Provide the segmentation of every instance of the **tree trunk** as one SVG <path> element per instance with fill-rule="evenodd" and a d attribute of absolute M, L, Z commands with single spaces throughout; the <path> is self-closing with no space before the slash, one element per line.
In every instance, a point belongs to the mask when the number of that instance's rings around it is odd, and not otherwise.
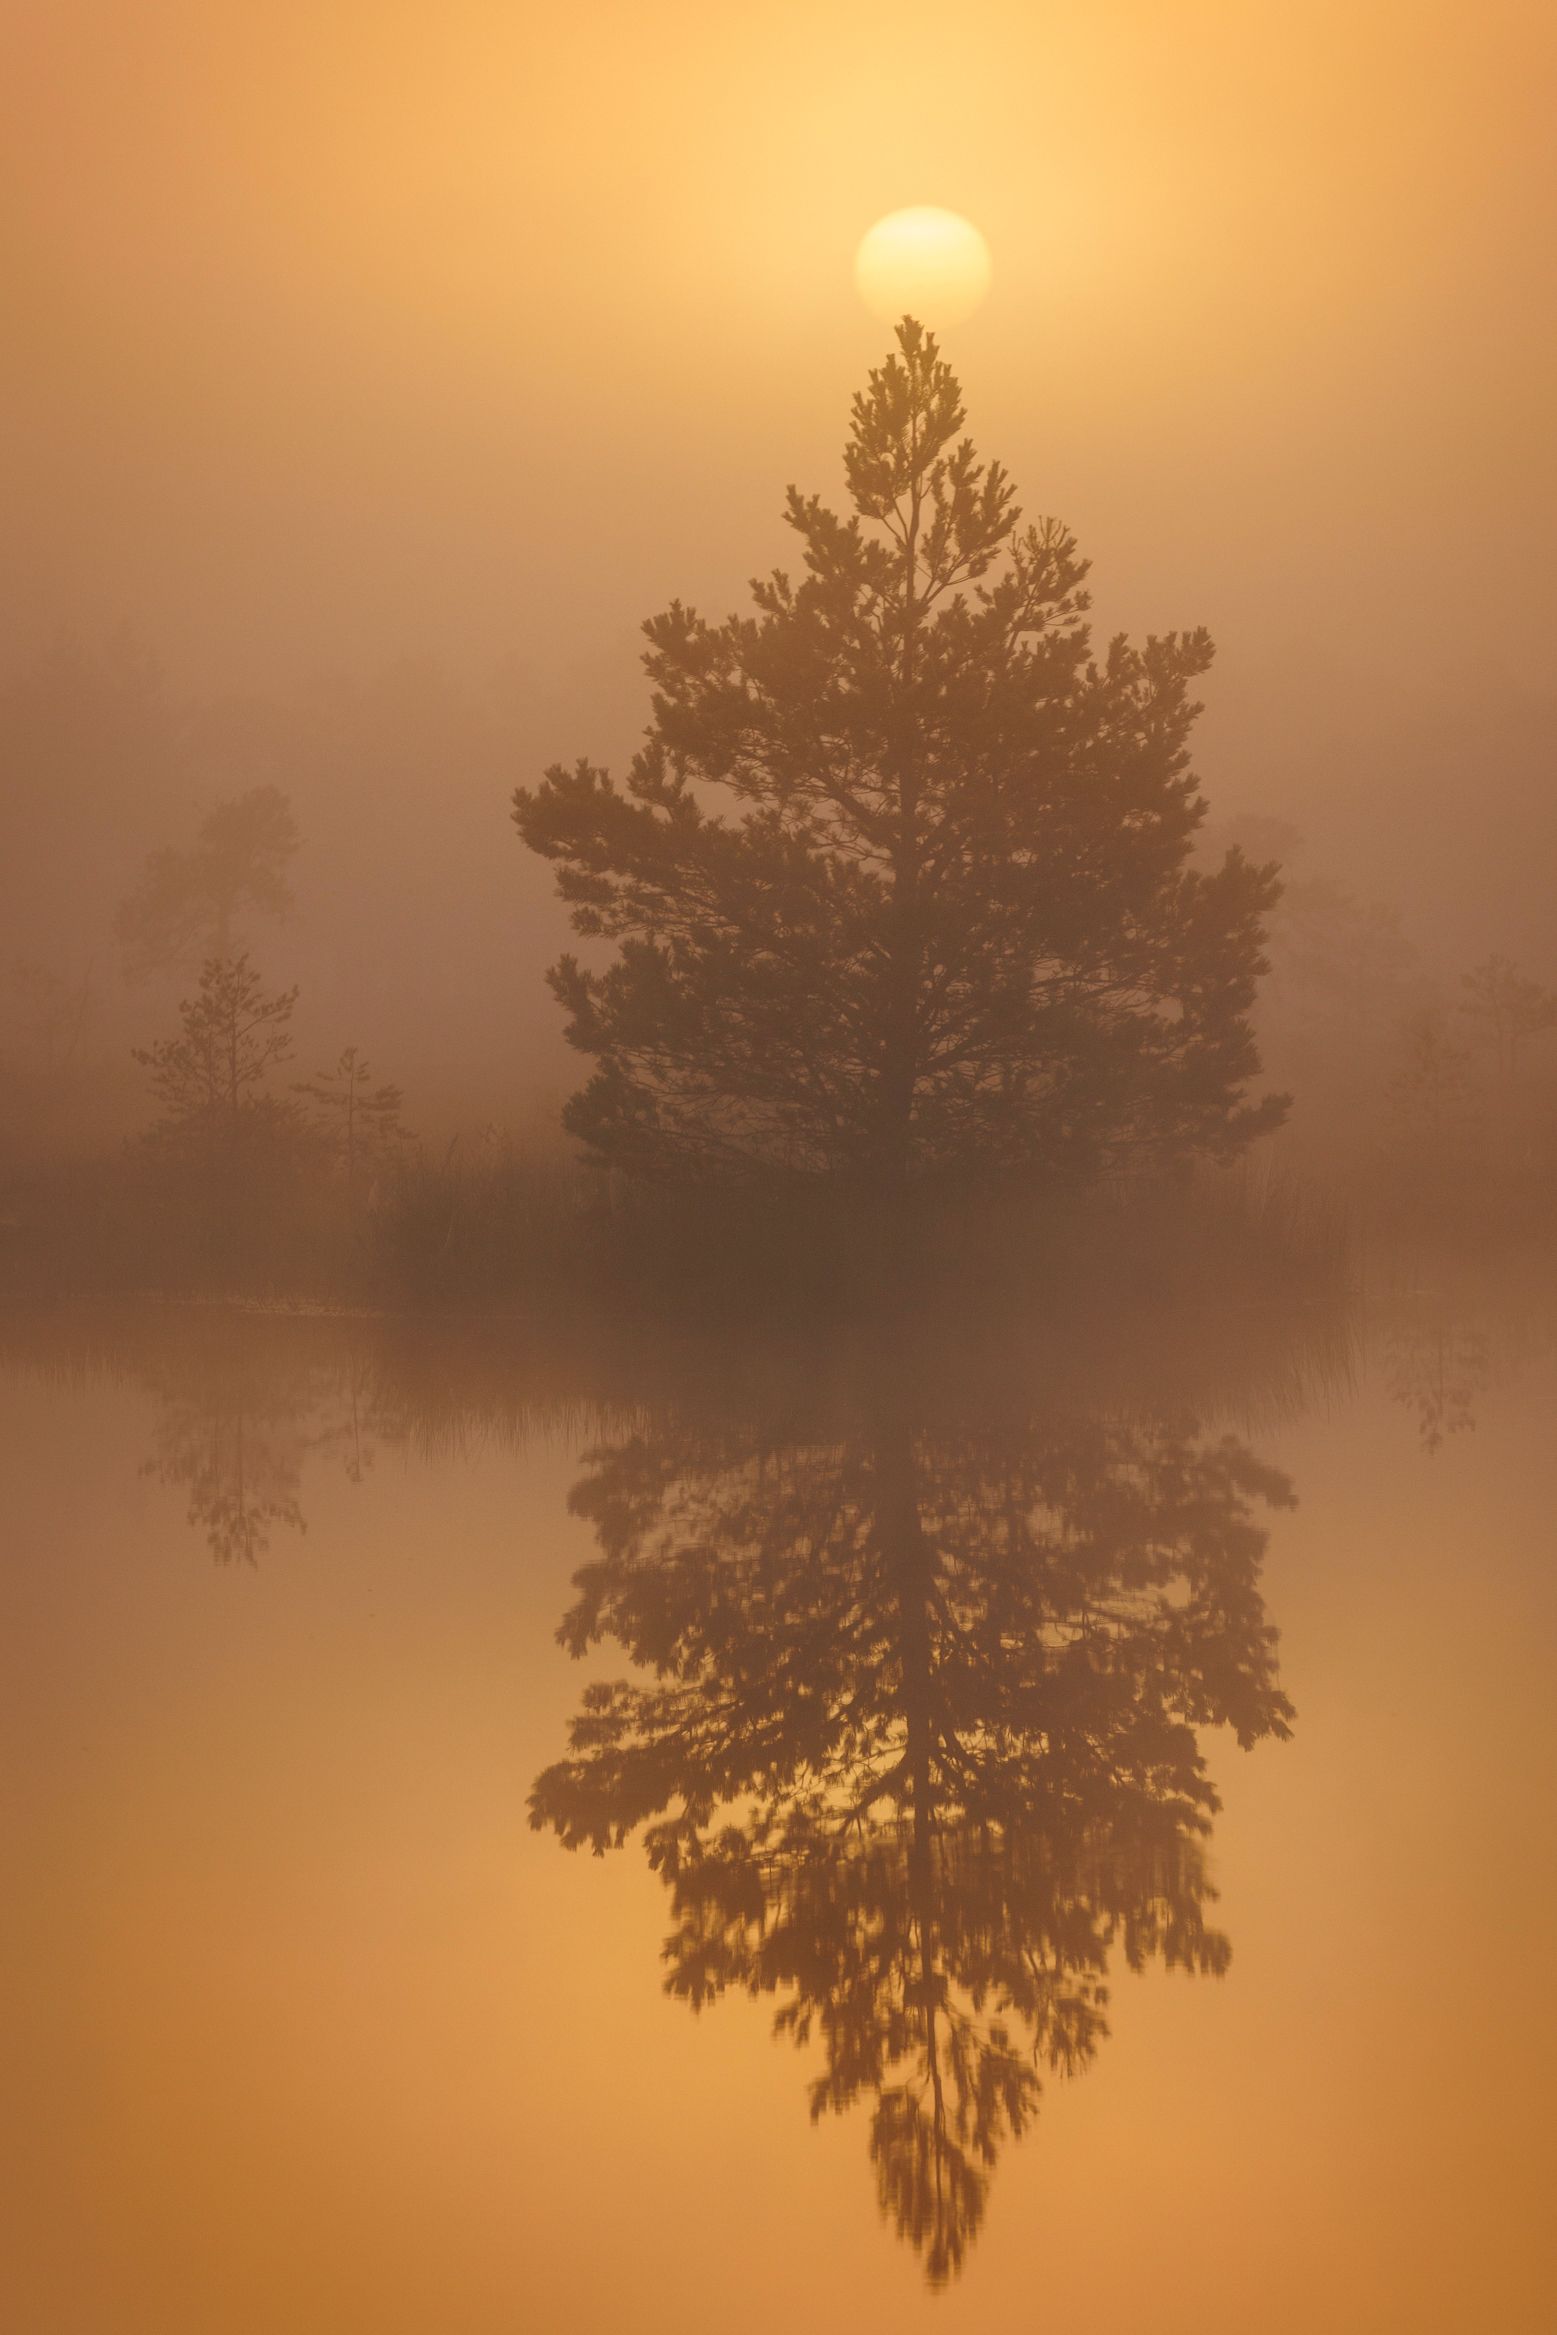
<path fill-rule="evenodd" d="M 903 635 L 898 677 L 896 760 L 896 808 L 886 1021 L 881 1083 L 880 1171 L 888 1192 L 899 1195 L 909 1183 L 913 1151 L 913 1110 L 918 1077 L 918 1013 L 920 978 L 919 763 L 915 703 L 919 610 L 916 592 L 921 495 L 917 478 L 911 492 L 903 539 Z"/>

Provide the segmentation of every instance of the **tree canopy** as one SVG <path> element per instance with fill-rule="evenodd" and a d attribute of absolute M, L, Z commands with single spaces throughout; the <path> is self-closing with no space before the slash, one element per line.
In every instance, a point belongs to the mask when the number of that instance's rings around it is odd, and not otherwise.
<path fill-rule="evenodd" d="M 1523 1049 L 1528 1040 L 1557 1028 L 1557 995 L 1525 975 L 1518 966 L 1496 952 L 1461 977 L 1466 996 L 1460 1008 L 1490 1039 L 1499 1076 L 1509 1077 L 1518 1069 Z"/>
<path fill-rule="evenodd" d="M 616 944 L 608 961 L 563 957 L 549 978 L 594 1074 L 568 1107 L 567 1124 L 599 1158 L 653 1176 L 783 1170 L 854 1178 L 874 1189 L 966 1172 L 1093 1171 L 1122 1160 L 1233 1153 L 1283 1113 L 1280 1098 L 1251 1099 L 1258 1063 L 1249 1021 L 1276 872 L 1233 851 L 1209 869 L 1191 863 L 1202 808 L 1188 744 L 1212 644 L 1200 629 L 1091 648 L 1085 561 L 1056 519 L 1023 526 L 1006 470 L 980 460 L 964 434 L 961 389 L 931 335 L 905 319 L 893 352 L 855 398 L 844 465 L 854 513 L 846 518 L 791 488 L 784 513 L 800 544 L 803 570 L 757 580 L 753 611 L 713 624 L 679 601 L 645 625 L 652 719 L 623 785 L 586 760 L 515 792 L 515 819 L 524 842 L 554 862 L 579 935 Z"/>
<path fill-rule="evenodd" d="M 399 1086 L 388 1082 L 375 1083 L 371 1066 L 357 1044 L 344 1047 L 333 1068 L 320 1071 L 312 1081 L 294 1082 L 294 1091 L 306 1098 L 315 1127 L 324 1135 L 328 1149 L 341 1168 L 348 1188 L 354 1195 L 361 1179 L 396 1156 L 409 1139 L 401 1117 L 403 1094 Z"/>
<path fill-rule="evenodd" d="M 164 848 L 148 857 L 137 889 L 120 905 L 115 921 L 126 973 L 131 978 L 233 955 L 237 929 L 246 916 L 285 917 L 294 903 L 286 872 L 299 847 L 298 831 L 288 798 L 274 785 L 261 785 L 217 805 L 204 819 L 192 849 Z"/>
<path fill-rule="evenodd" d="M 212 957 L 203 968 L 195 995 L 180 1002 L 178 1032 L 132 1054 L 147 1071 L 162 1112 L 151 1133 L 162 1144 L 231 1164 L 247 1141 L 287 1123 L 287 1107 L 267 1091 L 270 1074 L 288 1061 L 291 1050 L 290 1022 L 299 991 L 271 992 L 245 952 L 235 957 Z"/>

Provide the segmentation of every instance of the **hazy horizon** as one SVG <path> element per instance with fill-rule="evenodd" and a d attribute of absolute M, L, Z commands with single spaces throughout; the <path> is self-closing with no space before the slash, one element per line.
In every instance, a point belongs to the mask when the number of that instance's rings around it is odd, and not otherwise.
<path fill-rule="evenodd" d="M 1303 7 L 1272 24 L 1236 7 L 973 8 L 947 32 L 929 9 L 790 10 L 762 25 L 701 6 L 593 9 L 563 26 L 495 7 L 269 7 L 260 18 L 161 1 L 135 10 L 24 5 L 12 11 L 6 118 L 11 227 L 3 260 L 14 339 L 4 450 L 12 522 L 0 554 L 0 676 L 25 672 L 63 634 L 91 648 L 124 632 L 160 667 L 171 705 L 386 694 L 385 672 L 431 669 L 457 708 L 448 735 L 360 737 L 277 770 L 303 825 L 302 922 L 266 956 L 373 1046 L 447 1047 L 415 1026 L 408 953 L 461 1015 L 481 1015 L 506 1116 L 568 1073 L 540 977 L 563 924 L 506 823 L 508 790 L 557 757 L 624 762 L 644 710 L 637 625 L 676 596 L 721 615 L 789 548 L 779 511 L 787 482 L 836 500 L 847 401 L 889 342 L 854 293 L 851 254 L 870 221 L 899 202 L 943 201 L 979 223 L 995 258 L 985 307 L 945 334 L 979 449 L 1011 467 L 1027 511 L 1062 516 L 1092 560 L 1098 635 L 1208 625 L 1218 645 L 1196 752 L 1213 814 L 1279 817 L 1305 835 L 1309 866 L 1390 905 L 1446 975 L 1496 946 L 1549 975 L 1547 873 L 1557 848 L 1546 662 L 1557 584 L 1550 528 L 1557 328 L 1538 286 L 1557 223 L 1547 126 L 1557 32 L 1536 8 Z M 104 907 L 232 785 L 219 755 L 105 761 L 70 797 L 12 727 L 3 904 L 16 953 L 113 981 Z M 456 1040 L 462 1086 L 480 1085 L 479 1053 Z"/>

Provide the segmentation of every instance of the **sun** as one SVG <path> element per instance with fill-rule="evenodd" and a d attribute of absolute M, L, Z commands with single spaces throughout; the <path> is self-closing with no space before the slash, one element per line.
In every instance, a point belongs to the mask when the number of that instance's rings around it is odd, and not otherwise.
<path fill-rule="evenodd" d="M 855 264 L 856 283 L 867 308 L 882 321 L 894 322 L 908 312 L 932 328 L 959 323 L 975 311 L 988 291 L 992 274 L 989 249 L 982 234 L 964 217 L 945 209 L 921 205 L 892 212 L 873 225 L 859 244 Z"/>

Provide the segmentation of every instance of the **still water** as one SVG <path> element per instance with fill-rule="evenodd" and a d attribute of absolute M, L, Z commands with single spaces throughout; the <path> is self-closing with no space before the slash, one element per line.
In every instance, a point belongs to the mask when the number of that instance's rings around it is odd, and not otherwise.
<path fill-rule="evenodd" d="M 7 1322 L 2 1333 L 5 2143 L 0 2322 L 31 2335 L 355 2335 L 1073 2326 L 1174 2335 L 1544 2334 L 1553 2325 L 1557 1703 L 1557 1374 L 1540 1307 L 1415 1279 L 1344 1319 L 1071 1326 L 1027 1339 L 733 1352 L 633 1343 L 537 1352 L 497 1335 L 183 1311 Z"/>

